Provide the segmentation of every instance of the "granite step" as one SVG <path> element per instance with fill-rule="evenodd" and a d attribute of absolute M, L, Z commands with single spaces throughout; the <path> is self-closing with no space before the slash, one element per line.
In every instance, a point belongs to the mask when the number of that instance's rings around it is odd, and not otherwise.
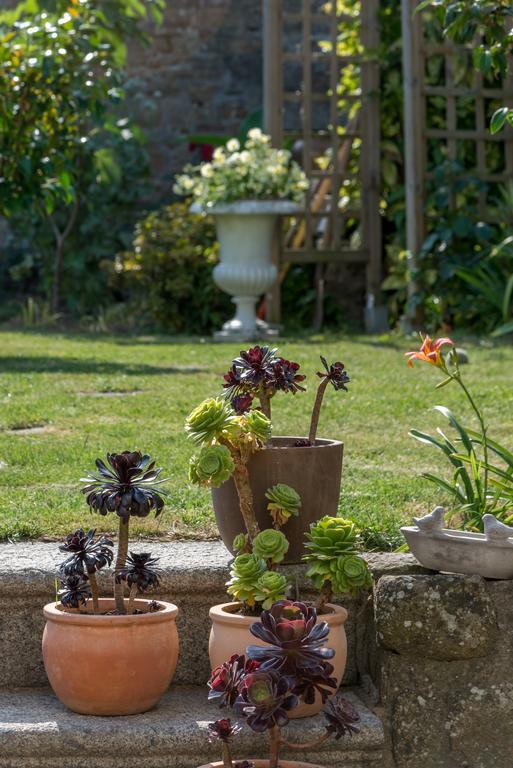
<path fill-rule="evenodd" d="M 48 689 L 17 689 L 0 691 L 0 768 L 141 768 L 196 768 L 208 760 L 219 759 L 218 745 L 208 743 L 206 724 L 220 716 L 218 706 L 207 701 L 206 688 L 197 686 L 172 686 L 157 709 L 141 715 L 120 718 L 83 716 L 67 710 Z M 383 727 L 378 717 L 364 705 L 354 690 L 343 691 L 358 710 L 361 718 L 359 733 L 339 740 L 329 739 L 314 753 L 305 753 L 305 759 L 330 768 L 382 768 L 388 765 Z M 291 741 L 307 741 L 323 733 L 324 717 L 319 716 L 291 722 L 286 734 Z M 266 737 L 252 732 L 244 726 L 237 742 L 239 747 L 237 757 L 265 756 Z"/>
<path fill-rule="evenodd" d="M 38 542 L 0 543 L 0 687 L 35 687 L 47 685 L 41 652 L 41 640 L 44 624 L 42 607 L 55 597 L 55 570 L 60 558 L 56 543 Z M 160 558 L 161 582 L 158 597 L 177 604 L 180 611 L 177 623 L 180 636 L 180 654 L 175 679 L 176 683 L 197 685 L 206 681 L 209 675 L 208 638 L 210 630 L 209 609 L 213 605 L 227 601 L 225 585 L 228 578 L 230 555 L 220 541 L 141 542 L 133 541 L 132 548 L 136 551 L 151 549 L 152 553 Z M 351 686 L 357 683 L 357 658 L 372 655 L 371 645 L 373 633 L 368 614 L 364 611 L 368 595 L 364 592 L 356 599 L 344 597 L 340 602 L 350 611 L 346 629 L 348 640 L 348 661 L 344 683 Z M 411 554 L 374 554 L 365 555 L 376 578 L 384 574 L 411 573 L 421 570 Z M 302 595 L 309 594 L 304 566 L 289 566 L 288 577 L 301 588 Z M 101 595 L 111 595 L 111 579 L 102 574 L 99 585 Z"/>

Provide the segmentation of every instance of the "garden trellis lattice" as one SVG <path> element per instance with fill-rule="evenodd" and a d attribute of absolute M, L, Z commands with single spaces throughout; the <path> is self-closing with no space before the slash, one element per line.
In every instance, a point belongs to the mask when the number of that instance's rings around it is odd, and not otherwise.
<path fill-rule="evenodd" d="M 359 264 L 366 269 L 367 327 L 372 330 L 383 324 L 385 315 L 381 307 L 382 259 L 381 225 L 379 212 L 380 142 L 379 93 L 379 67 L 375 53 L 379 45 L 378 0 L 364 0 L 360 3 L 322 2 L 318 0 L 264 0 L 264 126 L 277 147 L 289 142 L 301 155 L 302 165 L 310 181 L 303 213 L 292 223 L 292 228 L 276 238 L 275 260 L 283 274 L 289 264 L 317 264 L 317 283 L 321 283 L 326 263 Z M 358 25 L 361 48 L 353 53 L 341 55 L 339 42 L 343 24 Z M 280 322 L 280 287 L 278 282 L 268 300 L 268 319 Z M 344 67 L 356 72 L 358 85 L 354 92 L 341 93 L 340 80 Z"/>
<path fill-rule="evenodd" d="M 490 130 L 490 119 L 499 106 L 513 106 L 513 69 L 501 80 L 491 74 L 487 76 L 473 67 L 473 45 L 457 45 L 443 37 L 441 26 L 437 33 L 430 8 L 417 13 L 418 0 L 402 0 L 403 65 L 404 83 L 406 193 L 407 201 L 407 247 L 411 256 L 413 272 L 416 268 L 416 259 L 432 223 L 426 216 L 427 188 L 432 179 L 433 154 L 444 158 L 461 178 L 471 178 L 476 181 L 478 210 L 483 221 L 493 221 L 493 213 L 489 210 L 497 198 L 498 187 L 513 180 L 513 128 L 508 126 L 493 135 Z M 414 278 L 409 287 L 410 298 L 416 294 L 417 288 Z"/>

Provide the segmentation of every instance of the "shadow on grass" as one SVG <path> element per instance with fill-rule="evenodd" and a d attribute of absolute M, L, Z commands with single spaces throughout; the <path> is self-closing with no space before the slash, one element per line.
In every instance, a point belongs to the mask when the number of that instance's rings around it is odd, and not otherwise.
<path fill-rule="evenodd" d="M 206 368 L 191 366 L 154 366 L 146 364 L 130 363 L 122 363 L 110 361 L 102 361 L 87 359 L 60 358 L 45 356 L 1 356 L 0 361 L 0 372 L 9 373 L 24 373 L 31 372 L 40 373 L 105 374 L 122 373 L 128 375 L 172 375 L 176 374 L 189 375 L 204 372 Z"/>

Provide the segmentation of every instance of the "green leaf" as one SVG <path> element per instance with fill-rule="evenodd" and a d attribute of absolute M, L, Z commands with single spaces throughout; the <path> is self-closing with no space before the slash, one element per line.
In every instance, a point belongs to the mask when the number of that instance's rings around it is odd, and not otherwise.
<path fill-rule="evenodd" d="M 502 107 L 495 111 L 491 119 L 490 128 L 491 133 L 495 134 L 501 130 L 504 126 L 508 115 L 509 109 L 508 107 Z"/>
<path fill-rule="evenodd" d="M 465 503 L 466 500 L 462 493 L 454 486 L 449 483 L 443 479 L 431 473 L 422 473 L 423 477 L 436 485 L 458 499 L 461 503 Z"/>
<path fill-rule="evenodd" d="M 469 454 L 474 453 L 474 450 L 471 438 L 466 430 L 458 421 L 452 412 L 444 406 L 436 406 L 432 409 L 441 413 L 458 432 L 465 448 Z"/>

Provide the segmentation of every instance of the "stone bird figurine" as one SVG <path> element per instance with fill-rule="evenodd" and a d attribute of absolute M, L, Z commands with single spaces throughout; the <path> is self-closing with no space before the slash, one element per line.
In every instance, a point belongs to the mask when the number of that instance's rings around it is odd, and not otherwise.
<path fill-rule="evenodd" d="M 513 538 L 513 527 L 508 526 L 497 520 L 494 515 L 488 513 L 483 516 L 484 532 L 487 540 L 492 541 L 505 540 L 509 538 Z"/>
<path fill-rule="evenodd" d="M 427 533 L 431 532 L 442 531 L 444 523 L 445 513 L 445 508 L 441 506 L 436 506 L 431 513 L 421 518 L 413 518 L 414 522 L 420 530 Z"/>

